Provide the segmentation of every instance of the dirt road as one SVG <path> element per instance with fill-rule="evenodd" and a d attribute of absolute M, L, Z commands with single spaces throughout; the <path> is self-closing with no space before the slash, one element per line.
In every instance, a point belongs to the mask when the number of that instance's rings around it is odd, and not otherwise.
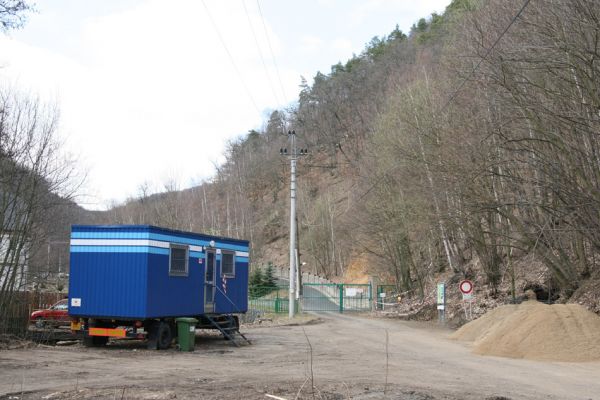
<path fill-rule="evenodd" d="M 0 399 L 66 399 L 96 398 L 117 399 L 138 398 L 151 399 L 188 398 L 211 399 L 267 399 L 265 393 L 290 399 L 296 398 L 313 399 L 309 348 L 304 331 L 312 346 L 312 371 L 316 399 L 488 399 L 600 399 L 600 363 L 550 363 L 479 356 L 470 353 L 467 346 L 447 339 L 449 331 L 430 325 L 336 314 L 321 315 L 323 322 L 301 326 L 281 326 L 250 328 L 244 330 L 254 345 L 235 348 L 216 336 L 198 335 L 195 352 L 147 351 L 141 343 L 134 342 L 114 344 L 102 349 L 88 349 L 78 345 L 67 347 L 41 347 L 30 349 L 0 351 Z M 388 333 L 388 349 L 386 353 L 386 329 Z"/>

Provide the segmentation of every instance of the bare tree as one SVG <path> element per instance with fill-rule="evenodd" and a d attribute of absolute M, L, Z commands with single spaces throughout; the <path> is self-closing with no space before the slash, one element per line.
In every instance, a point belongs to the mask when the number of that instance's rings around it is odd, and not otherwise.
<path fill-rule="evenodd" d="M 38 243 L 43 240 L 43 225 L 57 205 L 56 201 L 57 195 L 67 198 L 72 197 L 74 192 L 73 179 L 73 165 L 61 155 L 61 144 L 56 135 L 58 113 L 54 107 L 42 104 L 39 100 L 25 96 L 13 90 L 2 88 L 0 92 L 0 266 L 0 308 L 11 311 L 18 299 L 14 295 L 15 291 L 25 290 L 31 283 L 28 278 L 30 256 L 35 249 L 34 243 Z M 7 318 L 11 317 L 9 312 L 3 312 L 0 318 L 0 330 L 6 327 Z"/>
<path fill-rule="evenodd" d="M 32 6 L 28 2 L 21 0 L 0 0 L 0 26 L 4 32 L 5 31 L 22 27 L 25 21 L 27 12 L 32 10 Z"/>

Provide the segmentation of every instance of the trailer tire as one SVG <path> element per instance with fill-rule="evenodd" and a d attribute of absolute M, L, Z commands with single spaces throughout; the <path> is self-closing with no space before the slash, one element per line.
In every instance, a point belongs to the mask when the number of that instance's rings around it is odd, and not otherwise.
<path fill-rule="evenodd" d="M 173 338 L 173 333 L 170 324 L 161 321 L 158 326 L 157 336 L 156 341 L 157 339 L 157 346 L 159 350 L 168 349 L 171 345 Z"/>
<path fill-rule="evenodd" d="M 95 346 L 99 346 L 98 347 L 107 345 L 109 338 L 110 337 L 96 336 L 98 337 L 94 337 L 95 341 Z"/>
<path fill-rule="evenodd" d="M 89 347 L 98 347 L 105 346 L 107 343 L 109 338 L 108 337 L 100 336 L 85 336 L 83 340 L 84 346 Z"/>
<path fill-rule="evenodd" d="M 147 349 L 150 350 L 156 350 L 158 349 L 157 344 L 158 326 L 158 322 L 154 321 L 149 321 L 146 326 L 145 329 L 146 329 L 148 333 L 147 338 Z"/>

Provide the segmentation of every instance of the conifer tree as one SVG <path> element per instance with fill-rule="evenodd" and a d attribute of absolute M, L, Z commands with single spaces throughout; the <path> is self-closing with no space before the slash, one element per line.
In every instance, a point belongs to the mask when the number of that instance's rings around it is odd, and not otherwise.
<path fill-rule="evenodd" d="M 249 290 L 251 298 L 256 298 L 263 295 L 264 277 L 261 267 L 257 267 L 252 273 L 250 277 L 249 284 Z"/>
<path fill-rule="evenodd" d="M 277 284 L 276 279 L 274 275 L 274 270 L 273 263 L 269 261 L 264 277 L 264 287 L 270 289 L 275 289 L 277 288 Z"/>

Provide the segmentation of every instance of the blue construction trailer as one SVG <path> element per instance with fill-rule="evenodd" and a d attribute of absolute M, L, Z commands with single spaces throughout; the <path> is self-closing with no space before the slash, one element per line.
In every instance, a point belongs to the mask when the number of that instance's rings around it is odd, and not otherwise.
<path fill-rule="evenodd" d="M 168 348 L 176 334 L 175 319 L 179 317 L 194 317 L 200 320 L 198 327 L 219 329 L 228 340 L 239 328 L 238 314 L 247 312 L 248 303 L 249 241 L 174 230 L 145 225 L 93 226 L 72 226 L 70 248 L 69 313 L 72 318 L 71 330 L 83 335 L 85 344 L 93 346 L 106 344 L 109 337 L 147 338 L 149 348 Z"/>

